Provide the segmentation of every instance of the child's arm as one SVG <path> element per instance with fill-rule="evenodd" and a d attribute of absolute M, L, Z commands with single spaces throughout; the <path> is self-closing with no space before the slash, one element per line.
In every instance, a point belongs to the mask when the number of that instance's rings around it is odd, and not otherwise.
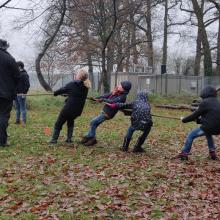
<path fill-rule="evenodd" d="M 126 100 L 126 95 L 125 94 L 121 94 L 121 95 L 110 98 L 102 98 L 102 101 L 110 104 L 117 103 L 124 103 Z"/>
<path fill-rule="evenodd" d="M 108 98 L 111 94 L 112 93 L 107 93 L 101 96 L 96 97 L 95 99 L 104 99 Z"/>
<path fill-rule="evenodd" d="M 197 110 L 195 112 L 188 116 L 182 119 L 182 122 L 185 123 L 197 120 L 197 119 L 205 113 L 207 112 L 206 105 L 203 101 L 199 106 Z"/>
<path fill-rule="evenodd" d="M 120 110 L 127 109 L 132 109 L 133 107 L 133 103 L 106 103 L 106 105 L 111 106 L 109 107 L 113 108 Z"/>

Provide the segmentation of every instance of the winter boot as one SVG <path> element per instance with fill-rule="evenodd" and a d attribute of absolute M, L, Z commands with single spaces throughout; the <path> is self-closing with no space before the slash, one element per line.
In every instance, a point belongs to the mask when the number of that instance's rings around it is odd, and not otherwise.
<path fill-rule="evenodd" d="M 129 144 L 131 140 L 132 139 L 124 138 L 123 146 L 121 148 L 122 151 L 127 152 L 128 150 Z"/>
<path fill-rule="evenodd" d="M 72 143 L 73 129 L 73 127 L 68 127 L 67 130 L 67 139 L 64 141 L 67 143 Z"/>
<path fill-rule="evenodd" d="M 97 142 L 97 141 L 95 137 L 92 138 L 90 138 L 85 144 L 84 142 L 84 146 L 92 146 L 98 143 Z"/>
<path fill-rule="evenodd" d="M 182 152 L 180 153 L 175 157 L 172 159 L 179 159 L 184 160 L 188 160 L 188 153 Z"/>
<path fill-rule="evenodd" d="M 83 137 L 82 138 L 80 142 L 80 144 L 84 144 L 90 140 L 91 138 L 85 136 Z"/>
<path fill-rule="evenodd" d="M 141 147 L 145 140 L 143 140 L 140 138 L 138 138 L 137 142 L 134 147 L 133 152 L 136 153 L 142 153 L 146 151 Z"/>
<path fill-rule="evenodd" d="M 219 158 L 217 156 L 215 151 L 209 151 L 210 158 L 209 156 L 209 158 L 213 160 L 218 160 Z"/>
<path fill-rule="evenodd" d="M 57 140 L 58 140 L 60 134 L 60 130 L 56 129 L 54 129 L 53 135 L 51 141 L 48 143 L 53 144 L 57 144 Z"/>

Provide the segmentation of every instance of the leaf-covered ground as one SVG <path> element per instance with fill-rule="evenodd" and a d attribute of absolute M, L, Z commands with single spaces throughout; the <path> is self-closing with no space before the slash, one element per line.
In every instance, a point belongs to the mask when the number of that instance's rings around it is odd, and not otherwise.
<path fill-rule="evenodd" d="M 100 112 L 102 104 L 94 104 L 88 102 L 82 117 L 77 119 L 76 124 L 74 142 L 75 146 L 64 144 L 66 128 L 62 131 L 58 146 L 50 146 L 48 142 L 50 138 L 47 127 L 52 128 L 63 101 L 63 99 L 51 98 L 33 98 L 28 100 L 30 108 L 28 123 L 26 128 L 14 124 L 14 112 L 13 110 L 9 131 L 11 147 L 0 149 L 0 219 L 66 219 L 165 219 L 204 219 L 220 219 L 220 161 L 213 162 L 207 159 L 207 146 L 204 138 L 198 139 L 194 144 L 189 161 L 182 162 L 170 159 L 180 151 L 187 133 L 196 125 L 192 123 L 185 125 L 176 120 L 154 118 L 154 126 L 144 146 L 146 153 L 141 155 L 120 152 L 119 148 L 123 141 L 123 137 L 129 125 L 129 118 L 120 113 L 114 119 L 99 126 L 97 135 L 98 143 L 95 147 L 87 148 L 77 143 L 88 129 L 90 120 Z M 162 110 L 153 108 L 153 113 L 180 117 L 190 113 L 188 112 Z M 219 148 L 219 138 L 215 137 L 217 147 Z M 138 134 L 135 134 L 131 148 L 134 144 Z"/>

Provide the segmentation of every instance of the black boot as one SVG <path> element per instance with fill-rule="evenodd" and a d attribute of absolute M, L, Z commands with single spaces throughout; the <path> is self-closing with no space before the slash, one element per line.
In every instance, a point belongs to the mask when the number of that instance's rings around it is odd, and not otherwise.
<path fill-rule="evenodd" d="M 51 140 L 50 143 L 51 144 L 57 144 L 57 140 L 58 140 L 60 134 L 60 130 L 56 129 L 54 129 L 53 135 Z"/>
<path fill-rule="evenodd" d="M 133 152 L 136 153 L 141 153 L 146 151 L 141 147 L 145 140 L 141 139 L 143 138 L 138 138 L 137 142 L 134 147 Z"/>
<path fill-rule="evenodd" d="M 128 150 L 129 144 L 131 140 L 132 139 L 124 138 L 123 146 L 121 148 L 122 151 L 127 152 Z"/>
<path fill-rule="evenodd" d="M 219 160 L 219 159 L 215 151 L 209 151 L 209 153 L 210 157 L 208 157 L 212 160 Z"/>
<path fill-rule="evenodd" d="M 67 139 L 64 141 L 67 143 L 72 143 L 73 129 L 73 127 L 68 127 L 67 130 Z"/>

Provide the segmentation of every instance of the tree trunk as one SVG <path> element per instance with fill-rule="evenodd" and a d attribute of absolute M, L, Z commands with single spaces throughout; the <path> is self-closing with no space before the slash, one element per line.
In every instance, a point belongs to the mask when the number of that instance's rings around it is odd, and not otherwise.
<path fill-rule="evenodd" d="M 129 72 L 130 63 L 130 59 L 131 51 L 129 46 L 128 52 L 128 56 L 126 57 L 125 66 L 125 71 L 128 72 Z M 130 26 L 129 24 L 128 29 L 129 30 L 128 32 L 127 39 L 126 41 L 128 46 L 129 45 L 131 44 L 130 40 L 131 42 Z"/>
<path fill-rule="evenodd" d="M 56 37 L 59 31 L 61 26 L 62 26 L 65 16 L 65 15 L 67 9 L 66 0 L 63 0 L 62 3 L 62 5 L 60 19 L 58 22 L 57 27 L 55 29 L 54 33 L 46 40 L 45 41 L 44 46 L 41 53 L 39 53 L 37 57 L 35 62 L 36 66 L 36 68 L 37 76 L 42 87 L 47 91 L 52 91 L 51 87 L 49 85 L 45 80 L 42 73 L 41 68 L 41 61 L 44 56 L 51 45 Z"/>
<path fill-rule="evenodd" d="M 197 0 L 192 0 L 193 7 L 198 21 L 198 25 L 201 31 L 202 38 L 202 42 L 204 53 L 204 68 L 205 76 L 211 76 L 213 73 L 212 64 L 212 60 L 210 47 L 207 34 L 205 27 L 205 25 L 203 19 L 203 12 L 198 3 Z"/>
<path fill-rule="evenodd" d="M 147 12 L 146 17 L 147 29 L 147 33 L 146 33 L 148 44 L 147 42 L 147 47 L 148 63 L 149 67 L 153 68 L 152 69 L 153 74 L 154 72 L 154 54 L 153 45 L 152 28 L 152 16 L 151 11 L 152 3 L 151 1 L 153 0 L 147 0 Z"/>
<path fill-rule="evenodd" d="M 92 57 L 90 53 L 88 53 L 87 57 L 88 63 L 88 67 L 89 77 L 91 82 L 92 88 L 92 90 L 95 90 L 95 83 L 93 69 Z"/>
<path fill-rule="evenodd" d="M 109 43 L 107 50 L 107 69 L 108 81 L 108 85 L 110 91 L 111 85 L 111 76 L 113 71 L 114 59 L 114 47 L 110 44 Z"/>
<path fill-rule="evenodd" d="M 201 32 L 199 26 L 198 29 L 196 44 L 196 55 L 194 65 L 194 75 L 196 76 L 200 75 L 200 69 L 202 68 L 200 68 L 202 53 L 202 41 L 201 36 L 202 38 Z"/>
<path fill-rule="evenodd" d="M 163 51 L 162 64 L 165 65 L 167 64 L 167 57 L 168 41 L 168 0 L 165 0 L 165 8 L 164 23 L 164 30 L 163 45 Z"/>
<path fill-rule="evenodd" d="M 138 64 L 138 55 L 137 48 L 135 44 L 136 44 L 136 27 L 135 25 L 132 25 L 131 32 L 131 45 L 135 45 L 132 50 L 134 51 L 132 51 L 133 59 L 133 64 Z M 130 20 L 132 21 L 131 23 L 133 24 L 134 22 L 134 16 L 132 13 L 130 16 Z"/>
<path fill-rule="evenodd" d="M 220 75 L 220 9 L 219 11 L 219 24 L 218 35 L 217 50 L 217 61 L 216 74 Z"/>

